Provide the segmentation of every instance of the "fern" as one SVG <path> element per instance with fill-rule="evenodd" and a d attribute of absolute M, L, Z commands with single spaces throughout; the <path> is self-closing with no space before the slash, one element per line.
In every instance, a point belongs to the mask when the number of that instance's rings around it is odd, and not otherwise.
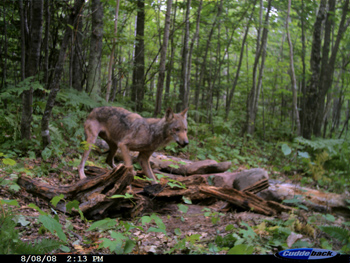
<path fill-rule="evenodd" d="M 334 238 L 338 239 L 340 242 L 345 243 L 349 243 L 350 241 L 349 239 L 350 235 L 350 231 L 346 229 L 336 226 L 318 226 L 318 228 L 327 234 Z"/>
<path fill-rule="evenodd" d="M 36 241 L 32 246 L 32 244 L 21 241 L 17 242 L 19 243 L 12 247 L 11 246 L 10 253 L 13 254 L 43 254 L 51 252 L 54 250 L 58 249 L 62 243 L 62 242 L 56 240 L 50 239 L 42 239 L 44 240 Z"/>
<path fill-rule="evenodd" d="M 34 244 L 27 243 L 21 240 L 19 236 L 19 230 L 15 229 L 16 223 L 13 219 L 14 219 L 14 214 L 8 214 L 6 215 L 0 215 L 0 254 L 41 254 L 48 253 L 54 250 L 59 248 L 62 242 L 55 240 L 50 239 L 46 239 L 39 241 L 34 242 Z"/>
<path fill-rule="evenodd" d="M 302 137 L 297 137 L 294 141 L 300 144 L 311 148 L 316 151 L 317 150 L 326 150 L 331 154 L 336 154 L 335 147 L 340 145 L 344 143 L 344 140 L 340 139 L 330 139 L 316 138 L 312 140 L 309 140 Z"/>

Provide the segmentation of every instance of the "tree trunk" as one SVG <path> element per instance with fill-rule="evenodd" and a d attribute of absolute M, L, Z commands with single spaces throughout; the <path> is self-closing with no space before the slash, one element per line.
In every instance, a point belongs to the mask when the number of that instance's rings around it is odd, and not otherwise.
<path fill-rule="evenodd" d="M 25 36 L 27 45 L 26 51 L 25 70 L 25 78 L 37 76 L 38 71 L 40 54 L 41 46 L 43 15 L 43 0 L 32 1 L 32 13 L 31 18 L 30 25 L 24 25 L 29 28 L 30 28 L 30 32 Z M 29 140 L 31 136 L 31 126 L 33 107 L 32 109 L 33 99 L 33 88 L 31 85 L 29 89 L 22 93 L 22 107 L 21 130 L 21 138 Z M 34 78 L 30 81 L 33 82 Z M 25 19 L 22 16 L 21 19 Z"/>
<path fill-rule="evenodd" d="M 112 83 L 112 74 L 113 70 L 112 70 L 114 62 L 114 57 L 116 42 L 116 36 L 117 32 L 118 20 L 119 6 L 120 0 L 116 0 L 116 8 L 114 26 L 114 34 L 112 47 L 109 64 L 108 71 L 108 78 L 106 90 L 106 101 L 108 102 L 109 100 Z"/>
<path fill-rule="evenodd" d="M 343 5 L 342 11 L 342 15 L 335 41 L 331 49 L 331 40 L 330 37 L 335 25 L 334 21 L 335 7 L 335 0 L 329 0 L 328 2 L 329 10 L 327 14 L 327 0 L 322 0 L 320 4 L 319 9 L 314 26 L 310 66 L 312 74 L 306 90 L 302 112 L 302 117 L 304 125 L 302 132 L 303 137 L 310 139 L 312 135 L 321 136 L 322 125 L 324 119 L 325 97 L 328 91 L 332 86 L 334 70 L 337 53 L 339 49 L 340 42 L 344 34 L 350 23 L 350 19 L 345 20 L 349 9 L 349 0 L 346 0 Z M 321 40 L 321 36 L 324 31 L 324 41 Z M 331 51 L 331 56 L 329 57 L 330 49 Z"/>
<path fill-rule="evenodd" d="M 301 34 L 302 50 L 301 54 L 302 66 L 302 74 L 301 89 L 302 97 L 300 100 L 300 108 L 305 108 L 305 103 L 304 105 L 305 100 L 303 98 L 307 97 L 306 96 L 306 67 L 305 58 L 306 54 L 305 35 L 305 19 L 303 13 L 304 15 L 304 0 L 302 0 L 301 3 L 301 12 L 300 16 L 301 22 Z M 301 135 L 304 128 L 305 123 L 302 121 L 304 120 L 300 115 L 300 135 Z"/>
<path fill-rule="evenodd" d="M 161 111 L 162 101 L 164 82 L 166 66 L 166 59 L 168 43 L 169 38 L 170 20 L 171 16 L 172 0 L 167 0 L 167 10 L 165 20 L 164 33 L 163 37 L 163 41 L 161 49 L 161 53 L 159 71 L 157 87 L 156 96 L 156 101 L 154 115 L 155 117 L 159 115 Z"/>
<path fill-rule="evenodd" d="M 324 68 L 324 71 L 321 67 L 321 80 L 319 81 L 320 89 L 318 96 L 319 103 L 318 104 L 318 109 L 316 115 L 317 118 L 314 127 L 314 133 L 317 137 L 321 135 L 321 129 L 323 124 L 324 116 L 326 113 L 324 104 L 327 93 L 332 86 L 336 59 L 340 44 L 342 38 L 350 23 L 350 18 L 346 20 L 346 17 L 349 11 L 349 0 L 346 0 L 343 5 L 341 22 L 340 22 L 336 39 L 333 46 L 328 48 L 331 50 L 331 55 L 328 61 L 328 55 L 329 51 L 324 52 L 327 54 L 327 62 Z M 336 0 L 329 0 L 329 7 L 330 9 L 328 13 L 326 23 L 326 27 L 329 23 L 329 31 L 333 31 L 335 27 L 334 19 L 335 9 Z M 331 39 L 329 36 L 329 43 L 329 47 L 331 44 Z M 328 36 L 324 41 L 328 40 Z M 325 30 L 327 32 L 327 26 Z M 326 38 L 326 32 L 325 35 Z"/>
<path fill-rule="evenodd" d="M 244 53 L 244 48 L 248 34 L 251 20 L 253 16 L 255 8 L 255 5 L 257 0 L 255 0 L 253 6 L 251 14 L 249 18 L 245 32 L 243 38 L 241 47 L 239 60 L 234 81 L 231 89 L 227 97 L 226 104 L 225 115 L 225 119 L 227 120 L 229 113 L 231 104 L 233 97 L 234 92 L 237 85 L 240 73 L 240 70 Z"/>
<path fill-rule="evenodd" d="M 190 90 L 191 76 L 192 61 L 192 57 L 194 45 L 197 41 L 198 43 L 199 35 L 200 21 L 202 6 L 203 0 L 200 0 L 200 1 L 197 12 L 198 12 L 196 22 L 196 29 L 195 33 L 191 42 L 189 53 L 188 70 L 188 75 L 187 84 L 188 90 Z"/>
<path fill-rule="evenodd" d="M 44 82 L 47 88 L 48 85 L 49 75 L 49 39 L 50 39 L 49 35 L 49 31 L 51 19 L 51 14 L 50 10 L 51 2 L 50 0 L 46 0 L 45 3 L 45 17 L 46 15 L 45 24 L 45 39 L 43 43 L 44 45 L 44 59 L 43 64 L 44 78 Z"/>
<path fill-rule="evenodd" d="M 167 71 L 165 89 L 164 98 L 164 102 L 168 108 L 169 100 L 170 88 L 172 71 L 174 62 L 175 48 L 174 39 L 175 25 L 177 6 L 177 0 L 175 2 L 174 9 L 174 13 L 172 21 L 172 28 L 170 36 L 170 59 L 167 66 Z"/>
<path fill-rule="evenodd" d="M 77 22 L 77 29 L 73 34 L 73 41 L 72 41 L 74 45 L 73 53 L 72 74 L 72 87 L 78 91 L 82 91 L 83 89 L 82 81 L 83 71 L 83 65 L 84 63 L 82 53 L 82 47 L 83 41 L 81 31 L 82 33 L 83 25 L 82 18 L 78 18 L 80 19 Z"/>
<path fill-rule="evenodd" d="M 310 66 L 312 74 L 310 81 L 306 88 L 304 101 L 303 105 L 305 108 L 301 110 L 302 116 L 301 114 L 303 126 L 302 134 L 304 138 L 310 139 L 313 132 L 314 115 L 313 113 L 316 108 L 317 96 L 317 86 L 318 82 L 321 63 L 321 40 L 322 24 L 325 17 L 326 9 L 326 0 L 321 0 L 320 4 L 316 19 L 314 26 L 312 46 L 310 62 Z"/>
<path fill-rule="evenodd" d="M 291 74 L 290 72 L 292 85 L 293 99 L 293 113 L 297 127 L 297 136 L 300 136 L 300 124 L 298 108 L 297 103 L 297 85 L 294 67 L 294 62 L 293 47 L 290 35 L 289 28 L 290 11 L 291 7 L 291 0 L 289 0 L 288 3 L 288 7 L 286 23 L 287 39 L 289 47 L 290 62 L 290 66 Z"/>
<path fill-rule="evenodd" d="M 131 96 L 131 100 L 135 103 L 135 111 L 141 111 L 143 102 L 144 94 L 145 59 L 144 54 L 144 38 L 145 16 L 145 9 L 144 11 L 145 5 L 144 0 L 137 0 L 137 19 L 136 26 L 135 51 L 134 62 L 133 79 Z"/>
<path fill-rule="evenodd" d="M 201 88 L 202 87 L 204 87 L 205 79 L 204 77 L 206 73 L 206 63 L 208 55 L 210 45 L 211 41 L 218 19 L 221 14 L 222 9 L 218 7 L 218 9 L 217 14 L 213 23 L 207 39 L 206 44 L 205 50 L 203 56 L 203 60 L 201 66 L 199 79 L 195 90 L 194 102 L 195 106 L 195 110 L 198 111 L 199 107 L 199 99 Z M 196 112 L 195 119 L 197 122 L 199 118 L 199 116 Z"/>
<path fill-rule="evenodd" d="M 91 3 L 92 21 L 90 43 L 90 48 L 88 72 L 87 89 L 90 94 L 97 95 L 101 95 L 101 62 L 102 48 L 103 26 L 103 9 L 102 4 L 100 0 L 92 0 Z"/>
<path fill-rule="evenodd" d="M 62 40 L 61 47 L 57 63 L 56 64 L 54 75 L 54 78 L 50 85 L 49 89 L 51 90 L 48 98 L 42 119 L 41 124 L 41 132 L 43 145 L 43 149 L 51 143 L 51 139 L 49 133 L 49 122 L 57 94 L 60 89 L 60 83 L 63 71 L 63 65 L 66 57 L 66 53 L 72 33 L 69 25 L 73 25 L 74 28 L 76 28 L 78 18 L 82 11 L 85 1 L 83 0 L 75 0 L 74 8 L 68 18 L 66 29 L 64 36 Z"/>
<path fill-rule="evenodd" d="M 254 64 L 253 73 L 253 85 L 247 99 L 247 111 L 246 122 L 243 129 L 243 133 L 247 133 L 251 135 L 254 133 L 255 127 L 256 116 L 258 107 L 258 102 L 261 89 L 263 72 L 264 70 L 264 65 L 266 53 L 266 48 L 268 32 L 269 15 L 271 8 L 271 4 L 272 0 L 268 0 L 268 6 L 267 11 L 265 17 L 264 25 L 260 26 L 258 36 L 257 47 L 257 51 Z M 258 66 L 260 58 L 261 56 L 261 60 L 258 79 L 256 79 Z M 261 42 L 260 39 L 260 30 L 263 30 L 261 37 Z M 262 1 L 260 8 L 262 11 Z"/>
<path fill-rule="evenodd" d="M 185 29 L 183 49 L 182 55 L 181 72 L 181 77 L 179 91 L 179 102 L 176 107 L 176 110 L 179 112 L 188 106 L 188 95 L 189 93 L 187 83 L 188 85 L 187 79 L 188 81 L 188 74 L 190 74 L 190 72 L 188 72 L 188 64 L 189 60 L 188 56 L 189 52 L 188 46 L 189 40 L 189 18 L 191 6 L 191 0 L 187 0 L 187 5 L 185 19 Z"/>
<path fill-rule="evenodd" d="M 3 57 L 3 64 L 2 71 L 3 71 L 0 89 L 0 91 L 6 87 L 7 71 L 7 64 L 8 48 L 8 44 L 7 27 L 7 23 L 8 23 L 6 19 L 6 9 L 4 4 L 3 9 L 3 32 L 4 38 L 3 51 L 1 52 L 0 53 Z M 23 8 L 23 2 L 22 4 L 22 10 Z"/>

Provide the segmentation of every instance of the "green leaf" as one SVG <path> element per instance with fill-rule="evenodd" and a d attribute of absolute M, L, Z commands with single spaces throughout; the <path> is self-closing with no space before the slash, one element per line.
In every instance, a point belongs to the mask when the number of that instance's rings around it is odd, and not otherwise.
<path fill-rule="evenodd" d="M 182 233 L 180 229 L 179 228 L 175 228 L 177 229 L 174 229 L 174 233 L 179 236 L 181 236 Z"/>
<path fill-rule="evenodd" d="M 15 206 L 19 207 L 18 201 L 16 200 L 10 200 L 0 199 L 0 203 L 1 205 L 5 204 L 13 206 Z"/>
<path fill-rule="evenodd" d="M 303 158 L 309 159 L 310 157 L 308 152 L 302 152 L 298 151 L 298 156 L 302 157 Z"/>
<path fill-rule="evenodd" d="M 79 201 L 75 200 L 71 201 L 70 201 L 66 204 L 66 208 L 68 212 L 71 212 L 72 210 L 72 208 L 74 208 L 78 210 L 80 210 L 79 205 Z"/>
<path fill-rule="evenodd" d="M 284 155 L 286 156 L 290 154 L 292 150 L 291 149 L 287 144 L 282 144 L 282 147 L 281 148 Z"/>
<path fill-rule="evenodd" d="M 96 229 L 100 229 L 104 230 L 109 229 L 113 227 L 118 224 L 117 220 L 108 218 L 105 219 L 101 220 L 100 220 L 93 223 L 86 231 L 91 231 Z"/>
<path fill-rule="evenodd" d="M 61 251 L 66 252 L 64 253 L 68 253 L 71 252 L 70 248 L 68 246 L 62 245 L 60 247 Z"/>
<path fill-rule="evenodd" d="M 17 222 L 21 224 L 22 226 L 26 226 L 32 222 L 26 220 L 26 218 L 22 215 L 18 215 L 17 220 Z"/>
<path fill-rule="evenodd" d="M 130 239 L 127 239 L 124 246 L 124 253 L 127 254 L 131 253 L 136 244 L 136 242 Z"/>
<path fill-rule="evenodd" d="M 16 164 L 16 161 L 12 159 L 8 158 L 5 158 L 2 160 L 3 164 L 7 165 L 11 165 L 12 166 Z"/>
<path fill-rule="evenodd" d="M 114 195 L 109 198 L 120 198 L 129 199 L 135 197 L 131 194 L 127 193 L 124 195 Z"/>
<path fill-rule="evenodd" d="M 46 229 L 48 229 L 53 235 L 56 231 L 58 237 L 63 241 L 65 242 L 67 239 L 63 231 L 62 226 L 58 221 L 53 218 L 47 215 L 40 215 L 38 219 L 43 225 Z"/>
<path fill-rule="evenodd" d="M 52 151 L 49 147 L 46 147 L 41 153 L 43 159 L 46 160 L 51 157 Z"/>
<path fill-rule="evenodd" d="M 149 216 L 145 216 L 141 217 L 142 226 L 143 225 L 147 224 L 145 223 L 150 223 L 152 220 L 153 219 Z"/>
<path fill-rule="evenodd" d="M 327 215 L 321 215 L 327 220 L 333 222 L 335 221 L 335 217 L 334 216 L 330 214 L 325 214 Z"/>
<path fill-rule="evenodd" d="M 188 206 L 182 204 L 178 204 L 178 207 L 181 212 L 186 213 L 187 213 L 188 209 Z"/>
<path fill-rule="evenodd" d="M 56 207 L 57 203 L 63 199 L 65 197 L 63 196 L 65 195 L 61 194 L 58 196 L 53 197 L 51 201 L 50 201 L 53 206 Z"/>
<path fill-rule="evenodd" d="M 152 232 L 156 232 L 154 233 L 160 232 L 166 234 L 166 233 L 165 229 L 160 228 L 150 227 L 147 231 L 147 233 Z"/>
<path fill-rule="evenodd" d="M 231 255 L 244 254 L 252 254 L 254 249 L 254 247 L 246 245 L 247 244 L 241 244 L 236 246 L 235 246 L 228 251 L 227 254 Z"/>
<path fill-rule="evenodd" d="M 192 203 L 191 199 L 188 198 L 184 196 L 182 196 L 183 201 L 187 204 L 192 204 Z"/>
<path fill-rule="evenodd" d="M 225 231 L 229 231 L 235 229 L 234 225 L 230 224 L 225 227 Z"/>
<path fill-rule="evenodd" d="M 43 211 L 37 206 L 34 204 L 32 203 L 27 206 L 36 210 L 42 215 L 47 215 L 47 213 Z"/>

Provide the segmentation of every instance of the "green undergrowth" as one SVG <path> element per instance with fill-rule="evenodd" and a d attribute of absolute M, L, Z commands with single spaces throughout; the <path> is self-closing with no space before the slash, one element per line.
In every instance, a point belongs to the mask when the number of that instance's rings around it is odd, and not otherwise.
<path fill-rule="evenodd" d="M 349 191 L 350 157 L 350 146 L 347 139 L 329 139 L 315 138 L 308 140 L 288 134 L 284 131 L 273 133 L 267 130 L 263 137 L 258 131 L 256 136 L 239 136 L 241 119 L 225 121 L 219 112 L 213 119 L 213 123 L 195 122 L 190 108 L 188 119 L 190 144 L 185 148 L 178 148 L 174 142 L 161 149 L 171 155 L 184 154 L 193 160 L 212 159 L 218 161 L 232 161 L 231 172 L 241 167 L 246 169 L 260 167 L 267 169 L 271 178 L 277 174 L 301 184 L 316 186 L 324 190 L 341 193 Z M 0 99 L 12 101 L 0 111 L 0 185 L 11 193 L 20 190 L 16 182 L 19 175 L 25 175 L 33 177 L 45 177 L 55 172 L 63 184 L 67 178 L 67 172 L 76 173 L 75 169 L 79 163 L 84 147 L 84 139 L 83 123 L 88 113 L 94 107 L 105 105 L 126 106 L 129 110 L 131 105 L 127 100 L 122 104 L 114 103 L 107 104 L 102 100 L 93 100 L 87 94 L 68 89 L 62 89 L 57 98 L 50 124 L 50 133 L 53 144 L 42 150 L 40 124 L 46 101 L 35 96 L 33 106 L 32 139 L 27 142 L 20 139 L 21 100 L 20 95 L 24 89 L 13 88 L 0 95 Z M 349 253 L 350 240 L 338 228 L 332 226 L 331 215 L 323 220 L 315 218 L 301 224 L 295 215 L 291 214 L 288 220 L 283 221 L 278 219 L 261 222 L 257 225 L 251 225 L 246 222 L 236 224 L 228 224 L 224 232 L 218 231 L 214 240 L 204 241 L 199 234 L 184 235 L 179 228 L 175 231 L 176 245 L 163 253 L 212 253 L 247 254 L 256 253 L 260 254 L 271 253 L 288 247 L 286 243 L 289 236 L 298 233 L 309 238 L 304 240 L 298 240 L 291 246 L 315 246 L 331 249 L 338 247 L 339 251 Z M 89 245 L 95 242 L 84 236 L 82 241 L 74 239 L 72 222 L 62 223 L 60 213 L 56 212 L 54 216 L 33 205 L 27 206 L 40 214 L 34 219 L 40 226 L 39 231 L 43 234 L 48 233 L 55 237 L 46 242 L 45 238 L 31 245 L 21 241 L 21 236 L 29 219 L 19 213 L 17 200 L 1 200 L 0 235 L 1 253 L 18 253 L 39 254 L 51 251 L 71 252 L 72 244 Z M 85 231 L 87 236 L 94 231 L 103 234 L 97 243 L 99 249 L 114 253 L 136 253 L 140 241 L 133 231 L 161 233 L 168 236 L 167 229 L 160 216 L 155 214 L 143 216 L 134 221 L 108 219 L 88 223 L 81 213 L 80 219 L 91 226 Z M 210 218 L 214 228 L 223 216 L 217 211 L 204 210 L 203 215 Z M 105 167 L 105 156 L 91 154 L 88 164 Z M 184 220 L 187 210 L 188 200 L 179 206 L 180 220 Z M 299 210 L 304 208 L 296 197 L 289 202 Z M 167 179 L 170 187 L 186 187 L 178 182 Z M 79 210 L 77 202 L 66 202 L 67 208 Z M 311 236 L 317 232 L 324 236 L 318 241 Z M 146 105 L 145 112 L 152 113 L 152 105 Z M 117 198 L 126 198 L 133 204 L 132 195 Z M 35 84 L 34 89 L 42 90 L 41 84 Z M 336 241 L 337 247 L 330 241 Z M 148 117 L 152 114 L 141 114 Z M 206 115 L 199 112 L 202 117 Z"/>

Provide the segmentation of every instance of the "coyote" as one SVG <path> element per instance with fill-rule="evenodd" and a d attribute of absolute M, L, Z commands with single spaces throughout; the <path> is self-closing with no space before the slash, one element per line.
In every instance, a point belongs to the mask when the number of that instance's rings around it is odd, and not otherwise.
<path fill-rule="evenodd" d="M 167 109 L 164 117 L 160 119 L 152 118 L 143 118 L 138 114 L 130 112 L 128 110 L 118 107 L 100 107 L 92 110 L 85 122 L 84 127 L 86 138 L 89 148 L 84 151 L 81 162 L 78 168 L 80 179 L 86 178 L 84 171 L 84 166 L 92 147 L 98 136 L 105 140 L 109 146 L 109 153 L 105 162 L 112 167 L 115 167 L 114 157 L 118 147 L 121 151 L 125 167 L 132 169 L 132 161 L 128 151 L 139 151 L 138 160 L 144 172 L 149 178 L 153 180 L 152 184 L 156 184 L 156 179 L 150 166 L 149 159 L 152 153 L 159 147 L 165 145 L 174 140 L 179 146 L 184 147 L 188 144 L 187 131 L 187 108 L 180 113 L 175 114 L 170 107 Z"/>

